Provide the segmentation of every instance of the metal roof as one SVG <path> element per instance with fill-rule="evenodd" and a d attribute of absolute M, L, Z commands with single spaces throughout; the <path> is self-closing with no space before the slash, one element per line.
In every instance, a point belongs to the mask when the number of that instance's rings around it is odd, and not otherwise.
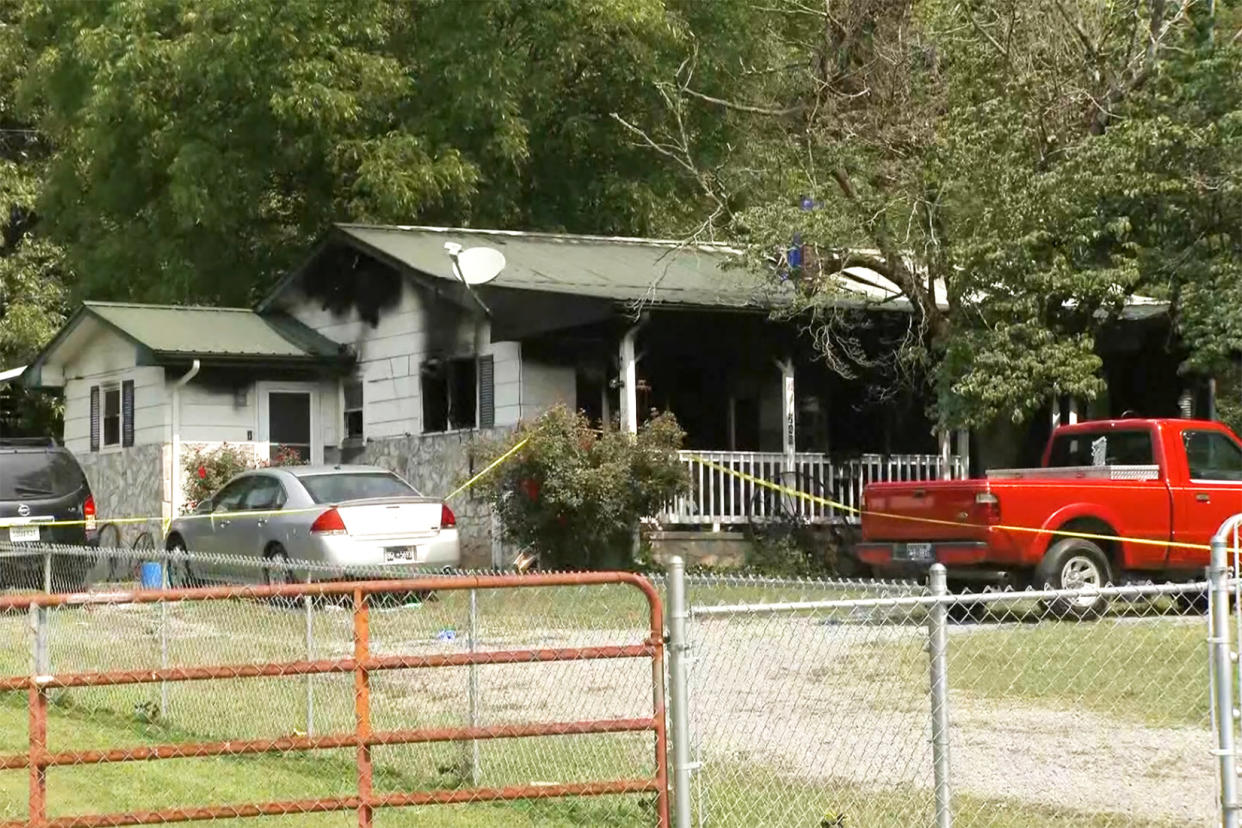
<path fill-rule="evenodd" d="M 342 224 L 336 226 L 348 239 L 391 263 L 437 278 L 456 282 L 444 245 L 453 241 L 465 247 L 486 246 L 500 250 L 506 257 L 506 268 L 489 286 L 556 293 L 624 302 L 707 307 L 770 308 L 776 297 L 772 283 L 740 268 L 724 266 L 739 255 L 740 250 L 723 245 L 629 238 L 428 227 Z"/>
<path fill-rule="evenodd" d="M 604 299 L 620 303 L 767 310 L 787 302 L 790 286 L 737 265 L 743 250 L 730 245 L 669 240 L 440 227 L 339 224 L 335 228 L 346 240 L 395 266 L 456 283 L 444 244 L 494 247 L 505 254 L 507 265 L 491 286 Z M 879 307 L 908 312 L 911 303 L 891 280 L 866 267 L 847 267 L 836 279 L 838 290 L 829 300 L 838 306 Z M 1130 296 L 1121 315 L 1126 319 L 1140 319 L 1167 313 L 1167 302 L 1140 296 Z M 948 310 L 948 293 L 942 280 L 936 280 L 935 298 L 939 307 Z M 286 280 L 260 308 L 266 307 L 287 284 Z"/>
<path fill-rule="evenodd" d="M 307 358 L 335 356 L 340 352 L 337 345 L 296 320 L 280 314 L 260 314 L 250 309 L 149 305 L 103 302 L 84 302 L 83 309 L 156 354 L 269 358 Z"/>

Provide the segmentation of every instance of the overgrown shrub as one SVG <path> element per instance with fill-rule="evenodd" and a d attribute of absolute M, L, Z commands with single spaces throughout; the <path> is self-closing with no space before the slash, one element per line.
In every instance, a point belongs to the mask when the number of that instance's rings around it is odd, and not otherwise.
<path fill-rule="evenodd" d="M 668 501 L 687 490 L 690 478 L 676 455 L 685 437 L 672 414 L 659 415 L 640 428 L 636 436 L 608 429 L 602 431 L 592 428 L 588 419 L 561 406 L 518 428 L 508 441 L 476 444 L 476 455 L 488 463 L 524 438 L 529 442 L 480 484 L 497 509 L 505 539 L 540 554 L 542 568 L 587 569 L 631 568 L 634 564 L 632 542 L 641 519 L 657 513 Z"/>
<path fill-rule="evenodd" d="M 196 447 L 185 454 L 182 460 L 182 466 L 186 500 L 184 506 L 185 511 L 192 511 L 201 502 L 216 492 L 235 476 L 250 469 L 302 464 L 301 459 L 296 450 L 283 446 L 278 447 L 271 461 L 257 459 L 250 448 L 224 443 L 218 447 L 206 450 L 201 447 Z"/>

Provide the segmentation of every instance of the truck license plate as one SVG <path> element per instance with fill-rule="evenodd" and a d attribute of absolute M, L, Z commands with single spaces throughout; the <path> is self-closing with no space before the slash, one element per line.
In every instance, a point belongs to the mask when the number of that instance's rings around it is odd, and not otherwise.
<path fill-rule="evenodd" d="M 914 562 L 933 562 L 934 557 L 931 543 L 911 543 L 906 545 L 905 551 L 907 559 Z"/>
<path fill-rule="evenodd" d="M 417 547 L 411 546 L 404 546 L 400 547 L 391 547 L 385 548 L 385 560 L 390 562 L 395 561 L 411 561 L 416 559 L 417 555 L 416 553 Z"/>
<path fill-rule="evenodd" d="M 11 526 L 9 529 L 9 537 L 10 541 L 15 543 L 28 542 L 38 542 L 40 539 L 40 531 L 38 526 Z"/>

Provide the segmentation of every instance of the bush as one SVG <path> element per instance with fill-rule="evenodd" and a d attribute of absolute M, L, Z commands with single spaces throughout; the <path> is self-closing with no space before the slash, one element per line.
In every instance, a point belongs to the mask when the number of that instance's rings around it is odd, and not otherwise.
<path fill-rule="evenodd" d="M 684 435 L 672 414 L 658 415 L 639 430 L 637 437 L 612 430 L 594 430 L 586 417 L 559 406 L 519 428 L 508 442 L 479 444 L 475 450 L 488 463 L 525 438 L 528 443 L 480 484 L 497 511 L 506 541 L 538 551 L 544 569 L 603 569 L 630 568 L 634 565 L 632 541 L 641 519 L 656 513 L 673 498 L 687 491 L 690 477 L 677 457 Z"/>
<path fill-rule="evenodd" d="M 201 502 L 212 495 L 238 474 L 251 469 L 267 467 L 275 467 L 301 464 L 302 460 L 295 450 L 282 446 L 278 448 L 272 461 L 258 460 L 250 449 L 225 443 L 209 451 L 197 446 L 183 457 L 182 464 L 186 500 L 183 508 L 187 512 L 192 511 Z"/>

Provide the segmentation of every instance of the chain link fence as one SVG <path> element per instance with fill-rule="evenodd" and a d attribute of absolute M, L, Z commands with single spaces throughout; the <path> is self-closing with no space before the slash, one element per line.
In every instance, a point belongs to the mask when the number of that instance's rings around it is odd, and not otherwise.
<path fill-rule="evenodd" d="M 687 714 L 681 764 L 692 825 L 708 826 L 902 826 L 955 824 L 961 826 L 1187 826 L 1219 823 L 1203 584 L 1130 586 L 1107 590 L 1107 606 L 1097 619 L 1075 620 L 1074 593 L 1000 593 L 940 598 L 918 584 L 685 575 L 684 651 L 670 640 L 670 657 L 684 666 Z M 43 617 L 0 613 L 0 676 L 299 662 L 351 658 L 356 641 L 350 599 L 327 597 L 57 607 Z M 229 740 L 323 739 L 356 726 L 356 676 L 347 672 L 67 688 L 49 691 L 48 750 L 108 750 Z M 376 671 L 370 681 L 373 729 L 510 728 L 575 721 L 632 721 L 650 715 L 656 700 L 650 662 L 642 659 L 595 659 Z M 650 632 L 647 604 L 638 590 L 619 584 L 498 590 L 430 591 L 373 598 L 369 646 L 378 657 L 454 656 L 475 651 L 638 646 Z M 50 768 L 47 783 L 50 814 L 61 816 L 200 805 L 241 803 L 343 796 L 356 789 L 356 744 L 314 751 L 279 748 L 260 754 Z M 655 772 L 655 749 L 649 731 L 379 745 L 372 748 L 376 791 L 430 790 L 445 800 L 470 789 L 585 784 L 600 779 L 639 779 Z M 9 594 L 68 591 L 122 592 L 142 585 L 143 564 L 164 563 L 171 574 L 188 562 L 196 584 L 366 579 L 382 573 L 139 551 L 0 547 L 0 582 Z M 656 797 L 643 793 L 579 799 L 459 804 L 375 812 L 378 825 L 649 825 L 657 822 Z M 29 749 L 27 691 L 0 692 L 0 753 L 10 756 Z M 26 819 L 27 769 L 0 769 L 0 822 Z M 312 814 L 309 807 L 291 825 L 354 825 L 353 815 Z M 941 694 L 932 693 L 938 629 L 943 633 Z M 668 625 L 678 637 L 675 604 Z"/>
<path fill-rule="evenodd" d="M 686 657 L 690 743 L 690 818 L 695 825 L 957 826 L 1181 826 L 1218 824 L 1213 729 L 1209 703 L 1207 624 L 1202 613 L 1206 584 L 1125 587 L 1108 590 L 1107 607 L 1099 619 L 1074 620 L 1083 602 L 1076 593 L 995 593 L 951 599 L 916 593 L 790 601 L 763 599 L 725 603 L 717 601 L 717 580 L 687 582 Z M 933 693 L 936 634 L 941 634 L 942 693 Z M 677 659 L 676 635 L 669 652 Z"/>

